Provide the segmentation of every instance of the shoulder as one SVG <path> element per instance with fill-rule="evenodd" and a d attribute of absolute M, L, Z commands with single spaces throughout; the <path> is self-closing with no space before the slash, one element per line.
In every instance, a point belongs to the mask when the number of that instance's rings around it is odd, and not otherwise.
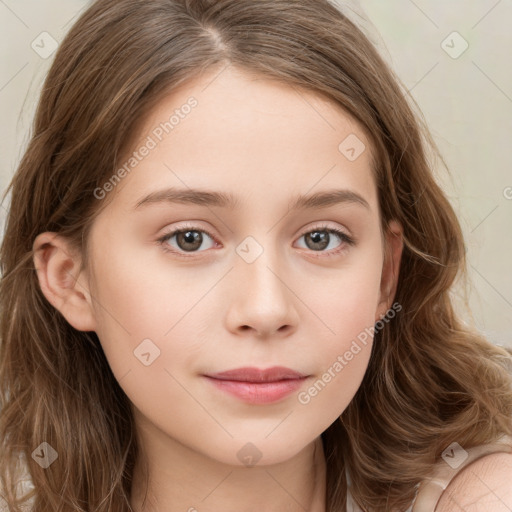
<path fill-rule="evenodd" d="M 512 510 L 512 453 L 493 453 L 480 458 L 465 467 L 449 484 L 441 496 L 435 512 L 503 512 L 508 512 Z"/>

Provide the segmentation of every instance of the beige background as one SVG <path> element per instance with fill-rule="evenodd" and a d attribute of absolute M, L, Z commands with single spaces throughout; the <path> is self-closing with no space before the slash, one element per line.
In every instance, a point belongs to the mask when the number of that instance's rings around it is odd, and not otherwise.
<path fill-rule="evenodd" d="M 458 213 L 465 233 L 471 282 L 470 299 L 474 322 L 495 343 L 512 347 L 512 274 L 510 267 L 512 252 L 512 30 L 512 2 L 508 0 L 366 0 L 341 2 L 348 15 L 362 26 L 400 77 L 403 84 L 420 106 L 450 170 L 450 175 L 440 168 L 438 176 Z M 77 15 L 88 3 L 80 0 L 0 0 L 0 36 L 1 40 L 0 103 L 2 118 L 0 125 L 0 187 L 5 190 L 25 146 L 37 96 L 51 58 L 42 58 L 30 45 L 45 38 L 47 50 L 50 42 L 44 31 L 59 43 Z M 0 209 L 2 225 L 8 199 Z M 453 296 L 460 297 L 460 290 L 456 289 Z"/>

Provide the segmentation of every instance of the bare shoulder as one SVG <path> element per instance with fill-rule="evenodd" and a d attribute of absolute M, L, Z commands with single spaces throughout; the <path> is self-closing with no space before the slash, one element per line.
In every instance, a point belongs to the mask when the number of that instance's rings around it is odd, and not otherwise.
<path fill-rule="evenodd" d="M 435 510 L 437 512 L 510 512 L 512 508 L 512 453 L 495 453 L 483 457 L 465 467 L 450 483 L 442 495 Z"/>

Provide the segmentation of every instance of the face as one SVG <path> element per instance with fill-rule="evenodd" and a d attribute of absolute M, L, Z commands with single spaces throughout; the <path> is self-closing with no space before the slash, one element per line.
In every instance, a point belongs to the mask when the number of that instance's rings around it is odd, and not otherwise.
<path fill-rule="evenodd" d="M 371 352 L 372 336 L 361 337 L 389 307 L 388 292 L 377 191 L 372 173 L 370 143 L 359 124 L 335 104 L 314 94 L 230 68 L 193 80 L 160 101 L 146 120 L 139 139 L 124 158 L 125 170 L 116 186 L 107 185 L 96 195 L 113 194 L 107 207 L 96 219 L 90 235 L 90 266 L 87 277 L 96 332 L 115 376 L 132 403 L 138 426 L 156 430 L 197 452 L 224 463 L 242 465 L 247 455 L 259 458 L 258 464 L 273 464 L 291 457 L 317 438 L 346 408 L 362 381 Z M 273 384 L 252 384 L 213 379 L 205 375 L 246 367 L 265 369 L 280 365 L 306 377 Z"/>

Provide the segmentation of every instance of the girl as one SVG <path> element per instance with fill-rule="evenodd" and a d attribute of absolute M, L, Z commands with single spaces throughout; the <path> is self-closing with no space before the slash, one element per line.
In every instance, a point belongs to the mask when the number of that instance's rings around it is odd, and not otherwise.
<path fill-rule="evenodd" d="M 449 292 L 457 276 L 465 271 L 464 241 L 454 211 L 435 181 L 427 159 L 430 137 L 407 103 L 397 80 L 359 29 L 327 0 L 100 0 L 85 11 L 60 46 L 42 91 L 30 143 L 9 188 L 12 196 L 1 252 L 1 483 L 8 510 L 59 511 L 346 511 L 510 510 L 512 388 L 510 355 L 464 325 L 453 309 Z"/>

